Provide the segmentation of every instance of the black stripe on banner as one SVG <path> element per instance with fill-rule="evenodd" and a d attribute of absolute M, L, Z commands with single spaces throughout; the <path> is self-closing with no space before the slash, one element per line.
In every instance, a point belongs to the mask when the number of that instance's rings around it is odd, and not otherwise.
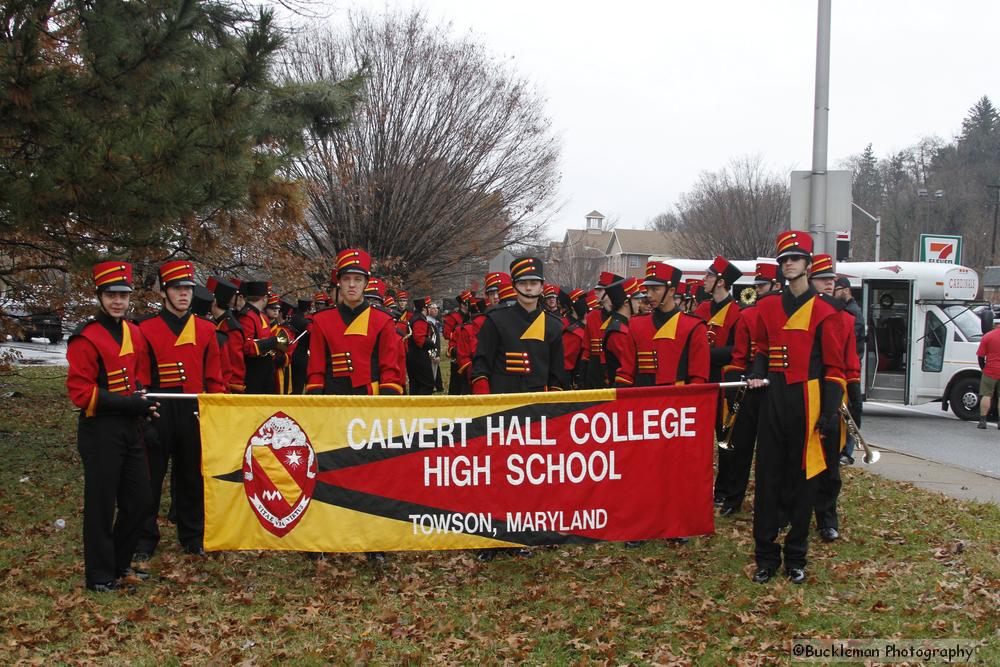
<path fill-rule="evenodd" d="M 387 498 L 318 482 L 312 496 L 312 500 L 406 523 L 412 523 L 409 515 L 422 514 L 441 516 L 466 513 L 451 511 L 404 501 Z M 589 544 L 602 541 L 597 539 L 573 534 L 567 534 L 551 531 L 524 531 L 512 532 L 508 530 L 506 521 L 493 517 L 493 524 L 496 534 L 480 532 L 461 533 L 529 546 L 564 544 Z"/>

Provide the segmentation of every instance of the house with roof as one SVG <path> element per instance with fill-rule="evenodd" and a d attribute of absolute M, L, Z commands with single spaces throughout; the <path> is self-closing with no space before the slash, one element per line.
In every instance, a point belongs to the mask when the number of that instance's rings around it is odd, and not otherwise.
<path fill-rule="evenodd" d="M 585 229 L 567 229 L 562 242 L 553 242 L 550 246 L 547 274 L 548 279 L 564 286 L 589 288 L 596 284 L 597 277 L 604 268 L 607 248 L 612 235 L 611 231 L 606 229 L 606 217 L 597 210 L 593 210 L 585 216 Z"/>
<path fill-rule="evenodd" d="M 626 277 L 643 277 L 645 273 L 645 265 L 651 256 L 674 257 L 674 241 L 671 235 L 654 230 L 616 229 L 611 232 L 605 252 L 606 257 L 604 270 Z"/>

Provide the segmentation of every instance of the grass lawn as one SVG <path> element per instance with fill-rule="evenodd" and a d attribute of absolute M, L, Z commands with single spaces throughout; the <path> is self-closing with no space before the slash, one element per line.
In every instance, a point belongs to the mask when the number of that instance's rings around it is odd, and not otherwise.
<path fill-rule="evenodd" d="M 980 639 L 979 664 L 1000 664 L 1000 507 L 952 500 L 852 468 L 846 469 L 841 521 L 844 538 L 834 545 L 812 542 L 808 584 L 799 587 L 778 579 L 766 585 L 752 584 L 750 515 L 717 520 L 717 533 L 682 546 L 655 541 L 631 552 L 614 543 L 583 547 L 537 549 L 534 559 L 503 558 L 481 565 L 466 553 L 399 554 L 380 572 L 355 555 L 339 555 L 322 564 L 284 553 L 221 553 L 200 560 L 180 553 L 173 527 L 165 524 L 162 552 L 149 564 L 156 577 L 131 595 L 97 597 L 84 591 L 81 535 L 82 471 L 75 445 L 75 414 L 65 395 L 61 368 L 29 368 L 0 378 L 0 663 L 89 661 L 136 664 L 418 662 L 567 662 L 712 664 L 787 663 L 791 638 Z"/>

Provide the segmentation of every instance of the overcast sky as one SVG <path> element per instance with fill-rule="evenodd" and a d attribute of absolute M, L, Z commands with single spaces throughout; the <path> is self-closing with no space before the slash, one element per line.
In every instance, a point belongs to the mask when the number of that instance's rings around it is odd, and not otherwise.
<path fill-rule="evenodd" d="M 335 4 L 333 19 L 351 7 L 423 8 L 432 19 L 451 21 L 459 34 L 471 31 L 499 57 L 512 57 L 519 73 L 536 83 L 547 98 L 547 110 L 562 144 L 560 200 L 563 207 L 550 226 L 550 236 L 560 239 L 567 227 L 582 228 L 584 215 L 596 208 L 623 227 L 640 228 L 692 186 L 701 171 L 719 169 L 733 157 L 760 154 L 776 172 L 811 166 L 817 7 L 816 0 L 634 1 L 476 0 L 357 0 Z M 1000 26 L 1000 3 L 995 0 L 833 0 L 829 152 L 831 169 L 872 141 L 879 157 L 908 146 L 927 135 L 953 138 L 968 109 L 984 94 L 1000 105 L 1000 72 L 996 55 Z"/>

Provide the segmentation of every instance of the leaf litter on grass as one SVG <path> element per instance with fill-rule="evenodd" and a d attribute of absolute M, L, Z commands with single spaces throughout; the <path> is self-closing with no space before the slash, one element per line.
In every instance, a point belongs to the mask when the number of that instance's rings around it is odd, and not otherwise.
<path fill-rule="evenodd" d="M 834 544 L 812 541 L 808 584 L 797 587 L 780 578 L 762 587 L 748 581 L 753 568 L 749 513 L 717 521 L 717 533 L 680 545 L 653 540 L 632 551 L 617 544 L 540 548 L 531 559 L 508 557 L 481 564 L 466 552 L 395 553 L 384 570 L 375 570 L 359 555 L 337 554 L 317 563 L 295 553 L 228 552 L 197 559 L 180 553 L 172 525 L 162 522 L 162 550 L 149 565 L 156 577 L 132 595 L 98 597 L 83 591 L 81 531 L 82 475 L 75 447 L 75 419 L 59 379 L 33 379 L 29 368 L 12 388 L 25 396 L 5 399 L 0 433 L 0 586 L 0 645 L 11 661 L 157 663 L 166 655 L 175 664 L 345 663 L 532 663 L 775 664 L 787 662 L 791 638 L 965 638 L 985 640 L 977 657 L 988 664 L 1000 662 L 997 610 L 1000 606 L 1000 510 L 995 506 L 955 501 L 847 468 L 841 506 L 843 539 Z M 56 518 L 66 518 L 66 529 L 54 528 Z M 38 419 L 38 405 L 46 405 L 46 418 Z"/>

